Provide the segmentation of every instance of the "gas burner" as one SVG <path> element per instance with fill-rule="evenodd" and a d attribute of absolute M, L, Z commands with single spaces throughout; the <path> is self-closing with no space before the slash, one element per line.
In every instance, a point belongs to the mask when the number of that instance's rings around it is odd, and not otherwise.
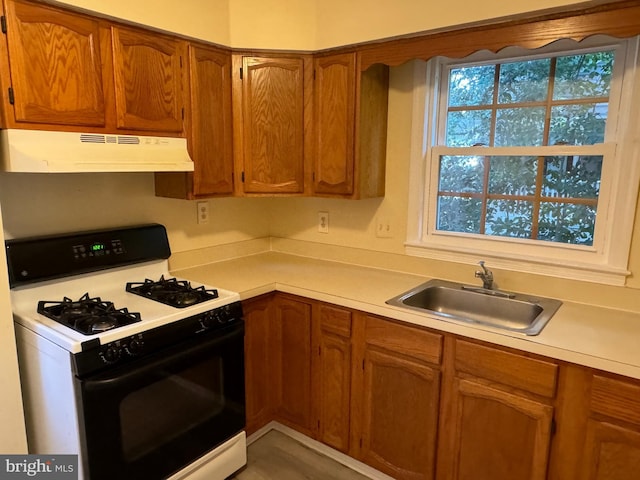
<path fill-rule="evenodd" d="M 155 281 L 147 279 L 142 282 L 130 282 L 125 286 L 127 291 L 176 308 L 184 308 L 209 300 L 219 297 L 217 289 L 207 289 L 203 286 L 199 287 L 192 287 L 189 281 L 172 278 L 166 278 L 162 275 L 159 280 Z"/>
<path fill-rule="evenodd" d="M 86 293 L 77 301 L 65 297 L 60 301 L 38 301 L 37 312 L 51 319 L 86 335 L 92 335 L 140 321 L 141 317 L 139 313 L 131 313 L 126 308 L 116 309 L 112 302 L 102 301 L 100 297 L 91 297 Z"/>

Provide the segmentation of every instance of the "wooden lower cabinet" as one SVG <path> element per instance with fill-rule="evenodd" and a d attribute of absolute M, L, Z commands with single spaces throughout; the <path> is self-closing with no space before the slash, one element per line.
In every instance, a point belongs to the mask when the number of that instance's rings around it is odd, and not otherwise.
<path fill-rule="evenodd" d="M 317 422 L 313 419 L 312 388 L 312 319 L 311 315 L 312 307 L 312 301 L 304 301 L 291 296 L 283 295 L 276 295 L 274 303 L 274 316 L 275 322 L 272 335 L 275 352 L 273 359 L 274 391 L 275 395 L 276 417 L 281 422 L 290 426 L 315 439 Z"/>
<path fill-rule="evenodd" d="M 478 479 L 505 480 L 544 480 L 547 474 L 553 421 L 557 371 L 557 366 L 553 363 L 457 339 L 448 338 L 446 346 L 446 373 L 440 422 L 438 478 L 445 480 L 474 480 Z"/>
<path fill-rule="evenodd" d="M 350 415 L 352 348 L 351 340 L 352 328 L 352 314 L 350 310 L 325 304 L 316 304 L 314 310 L 314 332 L 317 345 L 317 350 L 316 362 L 314 366 L 316 410 L 318 421 L 318 440 L 344 453 L 348 453 L 350 445 Z"/>
<path fill-rule="evenodd" d="M 272 318 L 272 295 L 259 297 L 243 302 L 243 311 L 245 322 L 245 387 L 246 409 L 246 428 L 247 434 L 251 434 L 271 421 L 273 417 L 273 375 Z"/>
<path fill-rule="evenodd" d="M 590 396 L 589 409 L 584 446 L 581 456 L 583 460 L 580 480 L 620 480 L 639 477 L 640 473 L 640 383 L 594 374 L 590 379 Z"/>
<path fill-rule="evenodd" d="M 626 480 L 638 477 L 640 470 L 640 382 L 513 350 L 436 332 L 314 300 L 278 293 L 243 302 L 246 324 L 245 353 L 248 434 L 274 419 L 400 480 Z"/>
<path fill-rule="evenodd" d="M 359 460 L 397 479 L 418 480 L 433 478 L 438 414 L 440 383 L 439 363 L 441 348 L 441 336 L 415 328 L 403 326 L 375 317 L 364 315 L 358 321 L 359 352 L 354 365 L 354 383 L 352 407 L 354 418 L 352 422 L 353 454 Z"/>

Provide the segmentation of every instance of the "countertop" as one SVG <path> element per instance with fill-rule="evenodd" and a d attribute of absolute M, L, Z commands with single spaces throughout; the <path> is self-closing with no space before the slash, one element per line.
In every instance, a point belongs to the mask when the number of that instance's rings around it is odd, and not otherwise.
<path fill-rule="evenodd" d="M 276 290 L 339 305 L 430 328 L 558 359 L 564 361 L 640 379 L 640 313 L 636 313 L 567 302 L 563 304 L 538 336 L 529 336 L 501 331 L 494 328 L 450 322 L 436 316 L 387 305 L 385 301 L 428 281 L 429 277 L 358 266 L 274 252 L 267 252 L 180 270 L 173 270 L 173 274 L 193 281 L 239 292 L 243 300 Z"/>

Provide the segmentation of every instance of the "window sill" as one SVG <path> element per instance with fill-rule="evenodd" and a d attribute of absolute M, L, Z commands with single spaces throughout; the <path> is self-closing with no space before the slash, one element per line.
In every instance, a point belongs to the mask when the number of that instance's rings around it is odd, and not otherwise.
<path fill-rule="evenodd" d="M 626 282 L 626 277 L 631 274 L 628 270 L 605 265 L 599 265 L 565 261 L 561 264 L 557 261 L 519 254 L 515 255 L 479 249 L 467 248 L 459 248 L 442 245 L 428 245 L 417 242 L 405 242 L 405 251 L 407 255 L 438 260 L 460 263 L 469 263 L 474 264 L 481 260 L 485 260 L 495 268 L 581 281 L 618 286 L 624 286 Z"/>

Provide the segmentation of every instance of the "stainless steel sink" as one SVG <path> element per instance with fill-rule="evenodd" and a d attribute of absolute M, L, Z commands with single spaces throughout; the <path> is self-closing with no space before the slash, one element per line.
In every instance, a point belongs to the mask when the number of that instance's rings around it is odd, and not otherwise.
<path fill-rule="evenodd" d="M 426 313 L 432 313 L 447 319 L 490 326 L 500 329 L 537 336 L 563 302 L 558 300 L 486 289 L 440 280 L 432 280 L 385 302 L 388 304 Z"/>

